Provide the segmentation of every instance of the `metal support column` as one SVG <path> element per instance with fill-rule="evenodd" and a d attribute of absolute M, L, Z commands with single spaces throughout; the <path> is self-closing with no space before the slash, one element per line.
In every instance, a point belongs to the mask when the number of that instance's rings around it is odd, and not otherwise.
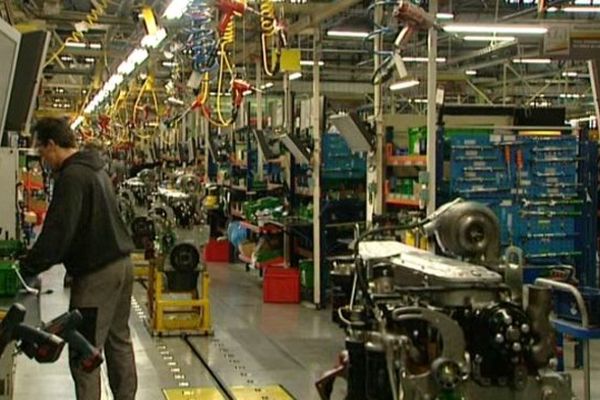
<path fill-rule="evenodd" d="M 436 146 L 437 148 L 437 109 L 436 105 L 437 83 L 437 50 L 438 34 L 436 28 L 430 28 L 428 34 L 428 67 L 427 90 L 427 100 L 428 104 L 427 113 L 427 169 L 429 177 L 428 190 L 427 214 L 433 213 L 436 208 L 436 195 L 437 179 L 436 175 L 437 155 Z M 429 12 L 435 19 L 438 9 L 438 0 L 429 0 Z"/>
<path fill-rule="evenodd" d="M 373 104 L 375 129 L 376 135 L 376 145 L 374 153 L 370 153 L 367 159 L 368 168 L 367 171 L 367 208 L 366 212 L 367 220 L 367 225 L 371 226 L 374 214 L 383 214 L 385 172 L 384 161 L 385 149 L 384 138 L 383 105 L 383 96 L 381 82 L 374 85 L 374 99 Z M 374 35 L 374 69 L 376 71 L 382 61 L 381 52 L 383 49 L 383 39 L 382 35 Z M 374 22 L 375 26 L 381 26 L 383 19 L 383 5 L 375 5 L 374 16 Z"/>
<path fill-rule="evenodd" d="M 204 182 L 210 182 L 210 165 L 211 167 L 209 146 L 210 140 L 209 132 L 210 130 L 208 126 L 209 123 L 207 119 L 201 117 L 199 108 L 194 113 L 199 129 L 199 137 L 202 137 L 204 141 L 204 161 L 205 177 Z"/>
<path fill-rule="evenodd" d="M 503 67 L 503 87 L 502 104 L 505 105 L 506 105 L 507 101 L 507 74 L 508 68 L 506 64 L 504 64 Z"/>
<path fill-rule="evenodd" d="M 256 129 L 261 132 L 263 128 L 263 98 L 262 93 L 260 89 L 262 85 L 262 68 L 261 61 L 257 59 L 256 66 L 256 80 L 255 87 L 260 90 L 256 92 Z M 264 177 L 264 165 L 265 161 L 262 153 L 258 150 L 258 169 L 257 173 L 258 179 L 262 181 Z"/>
<path fill-rule="evenodd" d="M 313 93 L 311 115 L 311 122 L 314 144 L 313 157 L 312 161 L 313 165 L 313 180 L 315 183 L 313 194 L 313 252 L 314 274 L 314 286 L 313 303 L 319 307 L 322 302 L 321 295 L 321 263 L 322 259 L 321 252 L 321 166 L 321 141 L 322 137 L 321 118 L 321 102 L 320 71 L 319 62 L 321 58 L 321 33 L 319 29 L 315 28 L 313 39 Z"/>
<path fill-rule="evenodd" d="M 595 111 L 596 120 L 599 127 L 600 127 L 600 60 L 591 60 L 588 62 L 588 66 L 590 77 L 590 82 L 592 87 L 593 99 Z"/>
<path fill-rule="evenodd" d="M 293 124 L 292 117 L 292 111 L 291 86 L 291 82 L 289 78 L 289 73 L 285 72 L 283 76 L 283 86 L 284 96 L 283 100 L 284 114 L 284 121 L 283 126 L 287 134 L 292 134 L 292 128 Z"/>

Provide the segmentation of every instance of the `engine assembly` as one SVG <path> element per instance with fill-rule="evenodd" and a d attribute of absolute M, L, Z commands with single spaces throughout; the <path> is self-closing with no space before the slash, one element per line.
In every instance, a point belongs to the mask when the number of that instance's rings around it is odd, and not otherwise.
<path fill-rule="evenodd" d="M 443 255 L 438 255 L 394 241 L 367 241 L 368 237 L 382 233 L 384 229 L 375 229 L 361 236 L 355 243 L 355 267 L 354 284 L 349 305 L 339 309 L 339 319 L 347 331 L 346 346 L 337 368 L 325 374 L 317 385 L 322 400 L 331 398 L 335 377 L 342 376 L 348 380 L 347 400 L 521 399 L 572 400 L 571 381 L 568 375 L 552 371 L 556 361 L 554 334 L 549 318 L 552 307 L 550 288 L 533 285 L 528 287 L 523 297 L 520 267 L 501 260 L 498 220 L 488 208 L 478 203 L 459 200 L 441 208 L 425 220 L 411 226 L 396 227 L 396 231 L 421 227 L 427 233 L 435 236 Z"/>

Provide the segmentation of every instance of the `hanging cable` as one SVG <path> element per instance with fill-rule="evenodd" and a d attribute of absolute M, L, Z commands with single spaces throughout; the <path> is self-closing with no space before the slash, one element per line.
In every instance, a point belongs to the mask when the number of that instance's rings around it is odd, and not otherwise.
<path fill-rule="evenodd" d="M 109 0 L 97 0 L 91 2 L 92 6 L 92 9 L 80 23 L 86 23 L 88 28 L 90 28 L 98 23 L 101 16 L 104 15 L 109 5 Z M 84 31 L 76 28 L 66 40 L 62 44 L 56 52 L 52 54 L 52 55 L 44 65 L 46 67 L 56 60 L 65 49 L 69 43 L 81 43 L 84 41 L 85 37 Z"/>
<path fill-rule="evenodd" d="M 234 122 L 237 115 L 237 110 L 233 109 L 231 117 L 227 120 L 223 117 L 222 108 L 222 97 L 224 97 L 224 89 L 223 84 L 225 69 L 226 68 L 228 73 L 233 80 L 234 76 L 234 72 L 230 60 L 229 61 L 228 47 L 232 46 L 235 42 L 235 19 L 232 18 L 226 28 L 221 41 L 220 52 L 220 66 L 217 90 L 217 99 L 216 106 L 218 119 L 222 126 L 227 126 Z"/>
<path fill-rule="evenodd" d="M 139 105 L 145 91 L 151 91 L 152 99 L 154 104 L 155 110 L 155 123 L 158 128 L 159 124 L 159 118 L 158 120 L 159 113 L 158 100 L 155 91 L 153 87 L 153 79 L 149 76 L 145 81 L 141 88 L 137 98 L 134 104 L 133 111 L 133 116 L 132 116 L 134 128 L 134 135 L 142 140 L 146 140 L 151 138 L 153 134 L 141 134 L 138 129 L 139 128 L 138 123 L 137 114 L 140 109 L 144 109 L 145 113 L 144 119 L 147 121 L 149 115 L 147 107 L 140 107 Z"/>
<path fill-rule="evenodd" d="M 272 0 L 262 0 L 260 3 L 260 15 L 261 37 L 261 48 L 263 68 L 266 74 L 271 77 L 278 73 L 280 69 L 280 65 L 282 48 L 287 46 L 287 38 L 284 30 L 278 20 L 275 14 L 275 6 Z M 274 58 L 270 53 L 270 42 L 274 41 L 274 36 L 277 36 L 277 43 L 274 50 Z M 269 59 L 271 55 L 271 61 Z"/>

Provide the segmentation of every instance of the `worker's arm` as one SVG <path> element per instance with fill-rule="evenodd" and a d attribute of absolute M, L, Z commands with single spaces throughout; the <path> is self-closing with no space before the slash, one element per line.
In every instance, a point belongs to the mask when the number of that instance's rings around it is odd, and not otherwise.
<path fill-rule="evenodd" d="M 83 196 L 83 186 L 79 177 L 72 174 L 64 174 L 57 181 L 53 193 L 53 198 L 48 210 L 42 230 L 36 242 L 21 264 L 21 270 L 24 275 L 31 276 L 36 275 L 48 269 L 54 265 L 62 262 L 71 244 L 80 221 Z"/>

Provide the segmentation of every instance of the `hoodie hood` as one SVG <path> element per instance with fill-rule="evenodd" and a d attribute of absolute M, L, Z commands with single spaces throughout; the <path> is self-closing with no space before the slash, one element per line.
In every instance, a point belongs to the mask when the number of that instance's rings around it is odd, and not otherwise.
<path fill-rule="evenodd" d="M 67 159 L 64 162 L 61 168 L 62 171 L 65 168 L 70 165 L 82 165 L 96 171 L 101 170 L 105 164 L 100 155 L 97 151 L 93 150 L 83 150 L 77 152 Z"/>

